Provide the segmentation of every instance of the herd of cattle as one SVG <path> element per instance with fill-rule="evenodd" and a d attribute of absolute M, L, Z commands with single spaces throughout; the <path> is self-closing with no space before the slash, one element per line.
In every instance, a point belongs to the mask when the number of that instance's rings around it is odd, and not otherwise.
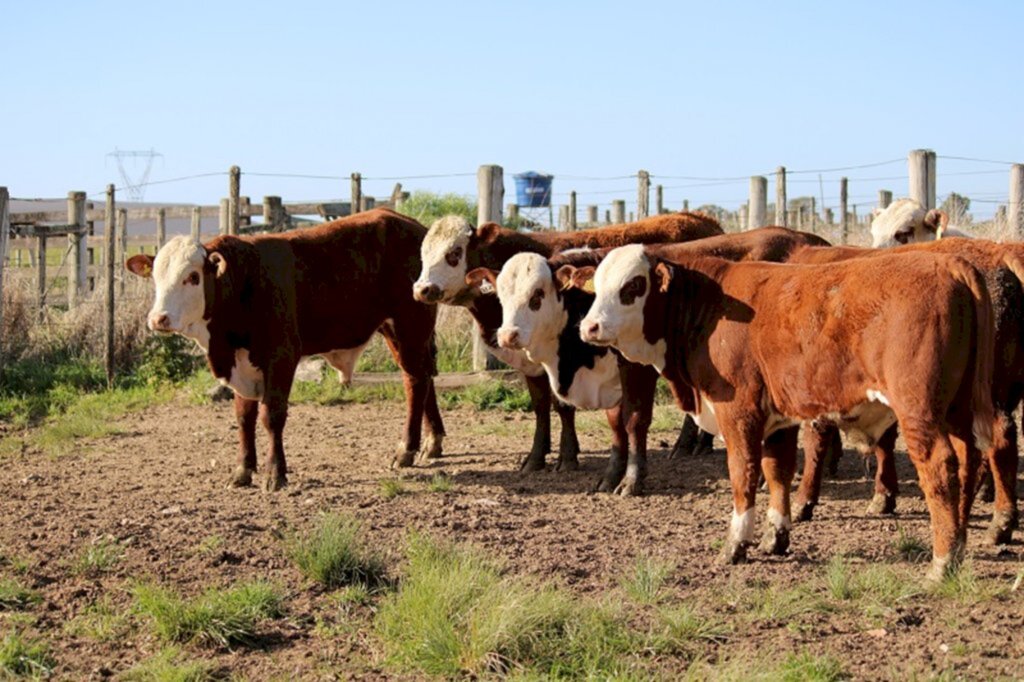
<path fill-rule="evenodd" d="M 823 460 L 845 432 L 849 443 L 878 457 L 876 492 L 869 511 L 891 514 L 898 489 L 893 456 L 898 429 L 915 466 L 931 517 L 934 556 L 927 578 L 937 581 L 963 557 L 968 520 L 981 470 L 990 470 L 996 502 L 986 539 L 1005 544 L 1016 524 L 1017 436 L 1012 416 L 1024 388 L 1024 246 L 967 239 L 947 227 L 946 215 L 903 198 L 875 216 L 872 227 L 873 248 L 833 247 L 816 235 L 775 227 L 725 235 L 715 219 L 699 213 L 667 214 L 624 225 L 568 233 L 511 231 L 492 223 L 474 227 L 458 216 L 443 217 L 428 229 L 407 217 L 381 208 L 308 229 L 272 235 L 218 237 L 204 244 L 187 237 L 172 238 L 154 257 L 138 254 L 127 261 L 129 271 L 155 281 L 156 297 L 147 321 L 151 330 L 192 337 L 206 352 L 211 373 L 234 390 L 241 452 L 230 484 L 248 486 L 257 468 L 255 433 L 257 416 L 271 437 L 263 488 L 273 492 L 287 482 L 283 435 L 291 386 L 300 357 L 321 354 L 346 382 L 373 333 L 381 332 L 403 372 L 408 416 L 396 466 L 441 456 L 445 432 L 434 389 L 436 305 L 467 307 L 491 353 L 524 374 L 536 420 L 533 442 L 521 468 L 542 470 L 551 447 L 551 409 L 562 420 L 557 469 L 578 467 L 574 409 L 604 409 L 611 429 L 610 459 L 597 488 L 627 496 L 642 493 L 656 381 L 663 376 L 687 419 L 675 452 L 707 449 L 714 434 L 725 440 L 734 504 L 724 551 L 727 561 L 742 561 L 754 539 L 754 500 L 763 476 L 770 498 L 761 551 L 786 553 L 793 519 L 810 520 L 819 492 Z M 790 501 L 801 424 L 806 463 L 795 503 Z"/>

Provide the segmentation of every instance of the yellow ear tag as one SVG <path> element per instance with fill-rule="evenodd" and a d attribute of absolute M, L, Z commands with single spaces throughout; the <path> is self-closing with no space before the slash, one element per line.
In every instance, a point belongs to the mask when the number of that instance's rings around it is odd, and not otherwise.
<path fill-rule="evenodd" d="M 146 263 L 143 268 L 142 272 L 142 276 L 146 278 L 150 277 L 152 272 L 152 266 L 148 263 Z"/>
<path fill-rule="evenodd" d="M 591 293 L 591 294 L 595 293 L 594 282 L 592 277 L 584 282 L 581 288 L 584 292 Z"/>

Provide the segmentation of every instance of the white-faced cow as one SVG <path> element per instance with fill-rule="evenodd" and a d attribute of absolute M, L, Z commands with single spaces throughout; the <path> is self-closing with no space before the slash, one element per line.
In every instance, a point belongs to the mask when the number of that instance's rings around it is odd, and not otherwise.
<path fill-rule="evenodd" d="M 768 483 L 770 502 L 762 549 L 775 554 L 787 551 L 791 524 L 790 498 L 799 421 L 826 415 L 865 446 L 872 446 L 895 421 L 899 423 L 929 506 L 933 532 L 933 563 L 927 577 L 937 581 L 960 562 L 980 453 L 991 441 L 994 412 L 992 404 L 993 339 L 991 303 L 982 277 L 960 258 L 930 253 L 886 255 L 825 265 L 738 263 L 700 257 L 665 261 L 637 246 L 625 246 L 607 255 L 594 273 L 595 303 L 581 323 L 581 336 L 585 342 L 616 347 L 629 360 L 654 365 L 679 393 L 692 392 L 696 403 L 713 414 L 726 443 L 734 507 L 724 554 L 729 562 L 743 560 L 754 536 L 754 502 L 760 468 Z M 914 294 L 929 290 L 927 301 Z"/>
<path fill-rule="evenodd" d="M 1024 275 L 1024 246 L 1016 244 L 998 244 L 983 240 L 951 238 L 883 250 L 846 247 L 802 249 L 793 254 L 791 263 L 831 263 L 856 258 L 871 258 L 879 255 L 923 252 L 956 255 L 964 259 L 983 275 L 993 306 L 995 364 L 999 368 L 992 379 L 993 401 L 996 411 L 992 444 L 983 461 L 992 473 L 995 508 L 985 539 L 994 544 L 1008 543 L 1017 522 L 1017 429 L 1012 416 L 1024 396 L 1024 297 L 1020 277 Z M 868 509 L 869 513 L 892 513 L 895 509 L 898 488 L 895 461 L 897 430 L 894 425 L 879 442 L 875 449 L 877 465 L 874 497 Z M 816 446 L 809 442 L 806 450 L 805 467 L 797 499 L 797 516 L 809 520 L 820 493 L 821 475 L 821 442 Z M 809 434 L 811 440 L 818 437 L 827 438 L 824 431 Z"/>
<path fill-rule="evenodd" d="M 946 237 L 968 237 L 964 232 L 948 227 L 949 218 L 945 211 L 935 209 L 927 210 L 916 200 L 908 198 L 894 200 L 886 209 L 875 209 L 871 225 L 872 246 L 877 247 L 889 247 L 903 244 L 918 243 L 937 240 Z"/>
<path fill-rule="evenodd" d="M 316 227 L 279 234 L 239 237 L 222 235 L 204 244 L 185 236 L 174 237 L 153 257 L 138 254 L 127 261 L 129 271 L 154 280 L 156 296 L 147 321 L 151 330 L 190 337 L 205 351 L 212 374 L 235 391 L 235 410 L 239 425 L 240 455 L 230 484 L 248 486 L 256 469 L 255 428 L 258 415 L 271 437 L 263 488 L 271 492 L 286 484 L 286 465 L 282 437 L 294 372 L 301 356 L 324 353 L 343 376 L 350 376 L 357 355 L 376 331 L 383 335 L 403 372 L 407 401 L 407 422 L 396 465 L 411 466 L 421 445 L 421 421 L 425 420 L 430 434 L 427 456 L 440 456 L 444 430 L 434 391 L 435 355 L 433 335 L 436 307 L 412 300 L 411 285 L 420 267 L 419 248 L 426 230 L 420 223 L 387 209 L 377 209 Z"/>
<path fill-rule="evenodd" d="M 576 469 L 579 447 L 575 429 L 574 408 L 552 398 L 551 389 L 543 368 L 539 363 L 531 362 L 522 351 L 502 348 L 497 345 L 496 333 L 502 321 L 501 304 L 492 292 L 484 292 L 466 281 L 467 272 L 483 266 L 497 271 L 514 255 L 521 252 L 531 252 L 547 257 L 561 250 L 583 247 L 596 248 L 636 243 L 680 242 L 719 234 L 723 232 L 717 221 L 709 216 L 695 213 L 680 213 L 655 216 L 635 223 L 567 233 L 546 232 L 526 233 L 505 229 L 491 222 L 474 228 L 462 217 L 450 216 L 435 221 L 422 244 L 422 271 L 413 288 L 416 300 L 465 306 L 477 321 L 480 334 L 490 353 L 524 374 L 531 397 L 536 420 L 533 445 L 521 468 L 528 471 L 544 469 L 546 455 L 550 450 L 550 413 L 553 405 L 562 422 L 558 469 Z"/>

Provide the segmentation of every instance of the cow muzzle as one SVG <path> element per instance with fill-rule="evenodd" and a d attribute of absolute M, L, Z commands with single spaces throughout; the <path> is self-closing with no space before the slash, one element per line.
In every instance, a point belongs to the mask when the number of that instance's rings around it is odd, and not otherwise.
<path fill-rule="evenodd" d="M 172 333 L 175 331 L 171 325 L 170 319 L 166 313 L 151 313 L 147 320 L 149 329 L 154 332 L 167 333 Z"/>
<path fill-rule="evenodd" d="M 435 284 L 423 284 L 417 283 L 414 287 L 413 295 L 416 300 L 425 303 L 437 303 L 442 298 L 442 291 L 440 287 Z"/>
<path fill-rule="evenodd" d="M 521 350 L 523 347 L 520 336 L 520 331 L 516 328 L 500 328 L 497 332 L 497 340 L 499 347 L 514 350 Z"/>
<path fill-rule="evenodd" d="M 590 321 L 585 319 L 581 322 L 580 329 L 580 338 L 585 342 L 592 345 L 605 346 L 611 344 L 611 339 L 605 336 L 606 331 L 603 325 L 597 321 Z"/>

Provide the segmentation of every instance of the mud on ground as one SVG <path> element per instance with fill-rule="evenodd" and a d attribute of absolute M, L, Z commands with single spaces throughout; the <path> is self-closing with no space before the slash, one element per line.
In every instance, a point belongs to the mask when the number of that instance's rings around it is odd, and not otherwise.
<path fill-rule="evenodd" d="M 287 592 L 287 617 L 271 623 L 260 648 L 219 651 L 189 645 L 189 656 L 211 658 L 223 669 L 253 679 L 391 678 L 371 633 L 315 626 L 330 609 L 328 596 L 305 580 L 283 554 L 280 529 L 308 527 L 322 511 L 348 512 L 361 519 L 368 535 L 397 567 L 409 528 L 476 544 L 505 559 L 513 572 L 538 574 L 583 595 L 618 595 L 618 576 L 643 553 L 675 562 L 669 592 L 718 614 L 732 630 L 726 642 L 707 649 L 708 655 L 765 657 L 805 651 L 839 659 L 845 673 L 857 679 L 927 677 L 945 670 L 964 678 L 1024 677 L 1024 594 L 1009 590 L 1021 569 L 1019 543 L 998 549 L 979 546 L 989 507 L 979 502 L 970 531 L 971 571 L 994 595 L 948 598 L 927 595 L 875 606 L 753 614 L 733 596 L 743 589 L 825 591 L 822 577 L 832 556 L 847 555 L 854 568 L 889 563 L 923 575 L 925 567 L 898 559 L 894 544 L 899 532 L 929 539 L 926 510 L 905 455 L 900 458 L 901 497 L 896 518 L 866 515 L 872 485 L 860 456 L 846 453 L 837 480 L 826 481 L 814 522 L 795 527 L 789 556 L 768 557 L 752 549 L 748 565 L 723 566 L 717 557 L 731 508 L 722 449 L 699 459 L 668 460 L 667 453 L 675 431 L 654 432 L 646 496 L 637 499 L 590 493 L 605 463 L 607 431 L 600 414 L 581 415 L 582 465 L 579 472 L 520 474 L 516 467 L 528 448 L 532 416 L 461 408 L 444 414 L 449 434 L 443 460 L 402 473 L 406 494 L 385 500 L 380 481 L 397 476 L 386 469 L 402 428 L 403 407 L 397 402 L 340 406 L 293 405 L 285 437 L 290 471 L 288 488 L 277 494 L 225 488 L 237 445 L 231 403 L 197 406 L 180 399 L 122 419 L 122 434 L 81 444 L 73 454 L 57 458 L 30 454 L 5 461 L 0 471 L 0 541 L 0 578 L 16 575 L 39 591 L 43 601 L 21 614 L 0 611 L 0 630 L 25 622 L 51 643 L 58 678 L 87 679 L 119 674 L 163 647 L 141 619 L 110 643 L 67 632 L 65 625 L 103 596 L 124 612 L 132 605 L 128 588 L 137 580 L 155 580 L 189 594 L 250 579 L 267 578 Z M 123 556 L 110 572 L 96 577 L 77 575 L 70 568 L 82 550 L 104 536 L 123 546 Z M 455 483 L 448 493 L 428 492 L 426 481 L 441 470 Z M 683 672 L 691 662 L 682 658 L 667 663 Z M 759 498 L 758 519 L 763 520 L 767 494 Z"/>

